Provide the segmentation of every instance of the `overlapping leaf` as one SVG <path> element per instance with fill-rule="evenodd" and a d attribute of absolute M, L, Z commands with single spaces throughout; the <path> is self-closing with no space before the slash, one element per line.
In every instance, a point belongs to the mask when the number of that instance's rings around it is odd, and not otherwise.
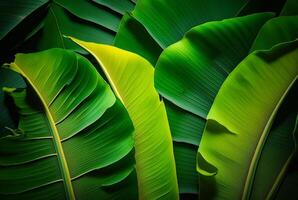
<path fill-rule="evenodd" d="M 86 53 L 84 50 L 63 36 L 64 35 L 71 35 L 84 40 L 111 44 L 116 33 L 122 14 L 110 9 L 111 1 L 101 1 L 107 3 L 100 5 L 94 2 L 82 0 L 78 1 L 59 0 L 50 2 L 42 0 L 36 1 L 22 1 L 15 0 L 11 1 L 1 1 L 0 6 L 2 17 L 0 34 L 1 38 L 8 35 L 4 40 L 0 40 L 0 65 L 4 62 L 9 62 L 11 58 L 17 52 L 29 52 L 41 50 L 45 50 L 50 48 L 57 47 L 74 50 L 78 51 L 82 53 Z M 1 121 L 1 132 L 5 125 L 12 126 L 10 115 L 6 114 L 6 105 L 3 98 L 4 94 L 1 90 L 0 95 L 0 106 L 3 111 L 2 115 L 5 120 Z M 14 76 L 7 77 L 7 73 L 2 69 L 0 75 L 1 81 L 8 85 L 15 86 L 14 82 L 21 78 Z M 130 8 L 135 4 L 127 0 L 127 3 L 124 2 L 122 8 L 123 12 Z M 11 31 L 14 34 L 6 34 Z M 34 16 L 31 15 L 34 11 Z M 131 6 L 125 6 L 126 4 Z"/>
<path fill-rule="evenodd" d="M 95 3 L 84 1 L 78 1 L 74 2 L 66 0 L 58 0 L 51 3 L 49 9 L 48 13 L 45 20 L 45 24 L 37 45 L 38 49 L 42 50 L 55 47 L 70 49 L 83 52 L 81 48 L 73 43 L 67 38 L 63 37 L 63 35 L 71 35 L 78 38 L 89 41 L 99 42 L 107 44 L 111 44 L 116 33 L 117 27 L 122 15 L 110 11 L 106 11 L 104 7 L 99 7 L 95 5 Z"/>
<path fill-rule="evenodd" d="M 270 20 L 264 24 L 255 40 L 253 45 L 251 48 L 251 53 L 255 50 L 265 49 L 269 49 L 275 45 L 279 43 L 281 43 L 293 40 L 297 38 L 298 36 L 298 16 L 280 16 Z M 271 34 L 274 33 L 276 34 Z"/>
<path fill-rule="evenodd" d="M 264 144 L 255 172 L 255 176 L 253 184 L 251 190 L 251 195 L 250 199 L 262 199 L 271 198 L 275 196 L 279 187 L 283 180 L 290 164 L 293 162 L 293 157 L 296 150 L 297 152 L 297 144 L 296 146 L 298 136 L 297 133 L 297 117 L 298 109 L 296 105 L 295 107 L 296 101 L 295 95 L 298 93 L 297 81 L 292 87 L 283 101 L 280 108 L 279 108 L 269 133 Z"/>
<path fill-rule="evenodd" d="M 23 20 L 29 15 L 39 8 L 44 5 L 49 1 L 47 0 L 35 0 L 27 1 L 17 0 L 13 0 L 11 1 L 1 1 L 0 4 L 0 40 L 2 39 L 14 28 Z"/>
<path fill-rule="evenodd" d="M 149 0 L 138 1 L 132 14 L 143 24 L 152 36 L 162 48 L 164 48 L 176 42 L 183 37 L 184 33 L 193 27 L 206 22 L 216 20 L 220 20 L 222 19 L 236 16 L 238 12 L 246 2 L 246 0 L 211 0 L 207 1 L 189 0 L 180 1 L 174 0 L 163 0 L 159 1 Z M 224 6 L 218 6 L 220 5 L 226 5 Z"/>
<path fill-rule="evenodd" d="M 251 54 L 239 64 L 223 84 L 216 98 L 208 115 L 208 121 L 199 148 L 199 157 L 203 157 L 208 163 L 218 169 L 216 172 L 209 167 L 200 159 L 198 159 L 198 169 L 203 175 L 210 174 L 214 176 L 202 176 L 200 182 L 202 187 L 201 194 L 202 198 L 225 199 L 245 199 L 250 197 L 254 176 L 263 148 L 265 142 L 276 113 L 286 95 L 297 79 L 298 71 L 297 65 L 298 41 L 277 46 L 270 51 L 258 51 Z M 287 134 L 292 134 L 292 132 L 287 131 Z M 271 191 L 267 197 L 271 195 Z"/>
<path fill-rule="evenodd" d="M 173 135 L 174 142 L 183 142 L 191 144 L 196 146 L 187 145 L 183 148 L 191 148 L 187 151 L 196 151 L 205 125 L 207 115 L 215 97 L 222 83 L 235 66 L 247 55 L 256 35 L 263 24 L 272 17 L 272 13 L 262 13 L 248 16 L 207 23 L 196 27 L 189 31 L 183 39 L 167 48 L 161 55 L 157 63 L 155 71 L 155 85 L 161 95 L 173 103 L 168 110 L 168 114 L 171 127 L 172 133 L 181 132 L 177 140 L 177 136 Z M 196 177 L 195 164 L 189 170 L 192 177 Z M 181 182 L 180 187 L 180 193 L 184 193 L 188 191 L 184 189 L 185 187 Z M 177 167 L 178 177 L 182 174 L 185 169 Z M 191 191 L 197 191 L 198 185 L 193 185 Z M 185 120 L 178 120 L 184 116 L 190 116 Z M 184 158 L 176 156 L 177 161 Z M 201 128 L 194 128 L 193 124 L 195 124 Z M 192 139 L 189 138 L 188 134 L 192 134 Z M 185 129 L 182 132 L 178 129 Z M 175 123 L 170 122 L 175 121 Z"/>
<path fill-rule="evenodd" d="M 133 52 L 137 53 L 148 60 L 154 66 L 158 58 L 162 51 L 162 49 L 157 43 L 148 33 L 144 26 L 130 14 L 125 14 L 127 15 L 124 15 L 119 26 L 119 31 L 118 31 L 114 41 L 114 45 L 117 47 Z"/>
<path fill-rule="evenodd" d="M 166 49 L 162 54 L 157 62 L 155 74 L 155 85 L 161 95 L 168 99 L 178 106 L 205 119 L 214 99 L 221 85 L 227 76 L 248 53 L 251 45 L 259 30 L 266 21 L 273 16 L 269 13 L 264 13 L 260 14 L 254 14 L 249 16 L 234 18 L 216 22 L 210 22 L 196 27 L 189 31 L 183 39 Z"/>
<path fill-rule="evenodd" d="M 234 23 L 222 25 L 223 22 L 208 23 L 210 30 L 203 24 L 198 34 L 192 29 L 182 41 L 175 44 L 175 50 L 170 54 L 164 53 L 158 65 L 157 70 L 161 64 L 164 68 L 156 83 L 163 85 L 163 94 L 169 101 L 165 100 L 166 107 L 174 143 L 174 152 L 177 166 L 180 194 L 197 194 L 198 190 L 194 165 L 195 150 L 199 143 L 207 115 L 219 88 L 228 75 L 234 68 L 247 54 L 248 50 L 267 49 L 278 43 L 292 40 L 297 37 L 296 16 L 274 18 L 265 24 L 251 47 L 252 41 L 261 25 L 270 18 L 268 13 L 267 18 L 259 19 L 255 26 L 249 26 L 240 28 Z M 122 21 L 114 44 L 119 47 L 139 54 L 147 59 L 150 63 L 154 65 L 163 49 L 178 40 L 192 27 L 210 20 L 216 20 L 250 13 L 256 11 L 272 10 L 279 12 L 284 1 L 274 1 L 269 4 L 264 1 L 227 1 L 224 7 L 218 6 L 226 2 L 216 0 L 208 1 L 180 1 L 164 0 L 160 1 L 144 0 L 138 2 L 136 9 L 130 14 L 126 14 Z M 125 0 L 118 2 L 111 0 L 76 1 L 60 0 L 51 1 L 45 23 L 37 27 L 27 36 L 25 40 L 29 39 L 36 35 L 39 39 L 37 49 L 44 49 L 55 47 L 70 49 L 85 53 L 83 49 L 73 43 L 62 35 L 70 35 L 88 41 L 111 44 L 117 29 L 120 18 L 125 12 L 133 9 L 135 1 Z M 283 117 L 277 118 L 259 156 L 258 165 L 255 170 L 256 177 L 248 193 L 251 199 L 261 199 L 272 195 L 278 185 L 292 154 L 293 142 L 291 132 L 295 123 L 295 110 L 286 108 L 292 112 L 280 112 Z M 163 184 L 164 188 L 153 186 L 156 182 L 150 181 L 151 186 L 142 191 L 139 197 L 163 197 L 168 198 L 172 194 L 176 199 L 175 181 L 172 176 L 173 168 L 167 171 L 171 178 L 169 182 Z M 110 186 L 125 178 L 125 184 L 133 180 L 131 165 L 126 168 L 108 178 L 103 178 L 104 182 L 102 186 Z M 95 187 L 88 185 L 81 186 L 81 182 L 74 182 L 74 188 L 78 190 L 84 190 L 84 198 L 92 198 Z M 295 0 L 288 0 L 281 13 L 285 15 L 297 14 L 295 8 L 296 4 Z M 129 98 L 126 103 L 122 100 L 126 93 L 131 94 L 130 87 L 124 88 L 120 95 L 114 85 L 115 92 L 125 105 L 131 104 L 136 108 L 141 108 Z M 214 181 L 213 177 L 211 181 L 206 181 L 201 190 L 216 195 L 218 184 L 213 191 Z M 24 98 L 26 91 L 10 93 L 16 99 Z M 49 192 L 53 189 L 59 191 L 60 183 L 45 188 L 44 192 Z M 127 184 L 124 190 L 128 194 L 136 189 L 133 184 Z M 115 63 L 101 56 L 101 60 L 107 60 L 108 66 L 114 67 Z M 113 197 L 121 198 L 123 191 L 113 193 Z M 31 198 L 30 192 L 23 192 L 21 197 Z M 140 183 L 149 180 L 143 175 L 138 187 L 143 187 Z M 273 166 L 268 171 L 266 166 L 270 159 Z M 93 180 L 93 174 L 83 181 L 85 183 Z M 58 199 L 61 191 L 50 197 Z M 116 79 L 124 79 L 114 71 Z M 133 118 L 134 123 L 142 123 L 139 119 Z M 33 191 L 37 194 L 44 191 L 39 189 Z M 201 170 L 202 174 L 215 173 Z M 211 165 L 200 159 L 205 164 L 213 169 Z M 112 80 L 106 70 L 107 79 Z M 165 195 L 165 191 L 171 191 L 169 195 Z M 172 154 L 168 147 L 167 153 Z M 214 120 L 209 122 L 213 126 Z M 168 144 L 167 137 L 164 142 Z M 153 155 L 158 155 L 156 150 Z M 159 166 L 165 166 L 164 162 Z M 164 182 L 166 176 L 160 182 Z M 170 189 L 165 186 L 171 185 Z M 184 196 L 188 198 L 194 196 Z"/>
<path fill-rule="evenodd" d="M 215 20 L 219 20 L 231 17 L 235 17 L 241 9 L 246 3 L 246 0 L 227 0 L 223 1 L 215 0 L 208 1 L 196 0 L 176 1 L 178 0 L 163 0 L 159 1 L 151 0 L 141 0 L 143 1 L 138 1 L 132 13 L 132 17 L 124 17 L 118 33 L 117 34 L 121 36 L 115 38 L 115 42 L 116 46 L 142 55 L 154 65 L 162 49 L 180 40 L 187 31 L 193 27 L 206 22 Z M 142 36 L 133 28 L 131 24 L 139 24 L 137 25 L 142 31 Z"/>
<path fill-rule="evenodd" d="M 178 199 L 178 189 L 175 164 L 172 145 L 171 135 L 163 102 L 159 100 L 159 96 L 154 87 L 154 69 L 148 61 L 137 55 L 111 46 L 86 42 L 75 39 L 72 39 L 79 44 L 92 54 L 98 61 L 106 75 L 114 91 L 126 107 L 135 127 L 135 151 L 136 165 L 139 187 L 139 195 L 140 199 L 155 199 L 159 198 L 168 199 Z"/>
<path fill-rule="evenodd" d="M 10 91 L 18 110 L 20 118 L 19 125 L 20 133 L 12 130 L 12 135 L 0 139 L 1 147 L 0 172 L 0 191 L 1 199 L 18 199 L 22 198 L 47 199 L 72 199 L 97 198 L 108 199 L 115 198 L 119 199 L 124 195 L 130 195 L 133 199 L 137 197 L 137 184 L 134 174 L 133 143 L 133 126 L 126 110 L 103 79 L 99 75 L 88 60 L 72 52 L 59 49 L 53 49 L 42 52 L 30 54 L 18 54 L 14 63 L 10 64 L 9 68 L 23 75 L 36 94 L 29 93 L 24 90 Z"/>

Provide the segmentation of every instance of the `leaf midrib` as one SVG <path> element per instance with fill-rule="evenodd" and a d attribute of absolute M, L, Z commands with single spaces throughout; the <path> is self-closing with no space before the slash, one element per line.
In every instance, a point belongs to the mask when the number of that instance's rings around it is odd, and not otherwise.
<path fill-rule="evenodd" d="M 63 48 L 66 49 L 63 38 L 63 35 L 60 29 L 57 17 L 56 17 L 55 13 L 52 8 L 51 6 L 49 9 L 49 10 L 53 17 L 54 18 L 58 33 L 60 37 L 62 45 Z M 58 6 L 60 5 L 55 4 Z"/>
<path fill-rule="evenodd" d="M 257 163 L 261 154 L 261 151 L 263 147 L 266 140 L 268 134 L 267 134 L 270 129 L 275 116 L 278 110 L 285 97 L 296 81 L 298 77 L 298 76 L 296 76 L 289 85 L 280 98 L 278 102 L 275 106 L 263 130 L 260 138 L 258 142 L 251 161 L 249 167 L 247 175 L 245 181 L 243 194 L 241 198 L 243 200 L 245 200 L 249 198 L 255 171 Z"/>
<path fill-rule="evenodd" d="M 296 124 L 295 122 L 295 126 L 293 130 L 292 131 L 292 135 L 294 143 L 294 149 L 289 157 L 283 166 L 280 172 L 274 182 L 272 186 L 270 191 L 267 194 L 265 199 L 267 200 L 272 199 L 272 196 L 276 193 L 274 193 L 276 188 L 279 186 L 280 181 L 283 177 L 287 169 L 287 168 L 291 161 L 294 156 L 295 151 L 296 153 L 297 146 L 295 137 L 295 133 L 297 128 L 297 123 Z M 298 118 L 298 115 L 296 115 L 296 123 Z"/>
<path fill-rule="evenodd" d="M 30 79 L 16 63 L 13 63 L 14 67 L 20 72 L 29 83 L 37 94 L 42 103 L 46 113 L 47 117 L 52 133 L 53 137 L 53 141 L 57 154 L 58 161 L 65 188 L 66 195 L 68 200 L 73 200 L 76 198 L 75 197 L 71 181 L 70 173 L 64 153 L 59 133 L 56 126 L 52 116 L 48 108 L 46 103 L 37 89 Z"/>

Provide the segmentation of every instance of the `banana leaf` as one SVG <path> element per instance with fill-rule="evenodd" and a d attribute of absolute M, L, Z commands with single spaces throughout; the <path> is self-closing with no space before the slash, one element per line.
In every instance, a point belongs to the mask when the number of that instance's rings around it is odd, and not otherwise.
<path fill-rule="evenodd" d="M 79 38 L 104 43 L 112 43 L 114 35 L 121 18 L 121 15 L 104 6 L 99 7 L 96 3 L 79 1 L 74 2 L 58 0 L 52 2 L 47 6 L 47 1 L 39 1 L 28 1 L 24 2 L 14 1 L 1 2 L 0 7 L 3 11 L 2 24 L 3 31 L 0 31 L 4 35 L 4 29 L 8 31 L 9 27 L 13 28 L 5 39 L 0 41 L 0 65 L 4 62 L 10 62 L 15 52 L 29 52 L 47 49 L 53 47 L 58 47 L 76 50 L 82 53 L 86 53 L 83 49 L 73 43 L 63 36 L 63 34 L 73 35 Z M 4 98 L 4 94 L 1 90 L 0 95 L 1 122 L 0 125 L 1 135 L 6 134 L 7 130 L 3 127 L 8 126 L 15 127 Z M 16 75 L 11 75 L 12 73 L 1 70 L 0 74 L 2 87 L 6 85 L 11 87 L 26 86 L 22 82 L 21 78 Z M 81 9 L 74 14 L 63 8 L 73 8 L 72 5 Z M 112 20 L 107 21 L 105 17 L 99 18 L 99 12 L 103 12 L 108 16 L 112 16 Z M 94 22 L 85 18 L 86 12 L 83 8 L 88 8 L 88 16 L 97 20 Z M 37 12 L 38 9 L 39 13 L 33 15 L 32 12 Z M 110 26 L 114 31 L 108 29 Z M 10 13 L 6 12 L 8 10 L 12 11 Z M 44 15 L 48 12 L 47 16 Z"/>
<path fill-rule="evenodd" d="M 198 147 L 204 128 L 206 120 L 192 113 L 182 109 L 178 107 L 172 103 L 164 99 L 165 104 L 173 141 L 174 151 L 179 189 L 180 199 L 197 199 L 199 191 L 198 178 L 198 174 L 195 169 L 196 164 L 195 160 Z"/>
<path fill-rule="evenodd" d="M 264 145 L 262 153 L 260 157 L 259 164 L 256 170 L 256 177 L 253 185 L 251 199 L 263 199 L 269 196 L 272 198 L 277 195 L 280 198 L 288 199 L 289 195 L 281 190 L 277 191 L 277 187 L 285 188 L 284 185 L 279 186 L 283 180 L 284 176 L 287 177 L 284 173 L 289 173 L 287 167 L 289 165 L 295 165 L 295 159 L 289 159 L 287 155 L 292 152 L 293 144 L 293 140 L 291 132 L 295 131 L 294 123 L 296 119 L 297 111 L 295 103 L 283 103 L 288 104 L 286 108 L 281 108 L 282 111 L 279 111 L 272 127 Z M 279 43 L 290 41 L 297 38 L 297 16 L 281 16 L 267 21 L 260 31 L 253 44 L 251 51 L 263 49 L 267 49 Z M 296 86 L 292 90 L 297 93 Z M 295 10 L 295 5 L 292 4 L 292 9 Z M 268 169 L 267 164 L 270 163 L 271 167 Z M 284 9 L 287 7 L 287 4 L 292 1 L 288 1 Z M 285 182 L 284 184 L 286 184 L 288 188 L 289 183 Z M 291 98 L 295 102 L 295 96 Z M 293 194 L 291 198 L 296 198 Z M 290 186 L 291 187 L 295 187 L 298 185 Z M 284 11 L 280 14 L 284 15 Z"/>
<path fill-rule="evenodd" d="M 117 12 L 105 5 L 100 5 L 95 2 L 83 0 L 72 1 L 66 0 L 54 0 L 49 3 L 45 0 L 33 1 L 22 1 L 14 0 L 0 3 L 0 9 L 2 9 L 2 17 L 0 35 L 0 58 L 7 62 L 11 61 L 6 58 L 13 55 L 17 52 L 29 52 L 47 49 L 57 47 L 79 51 L 81 53 L 86 53 L 83 49 L 69 41 L 69 39 L 63 37 L 63 35 L 71 35 L 81 39 L 108 44 L 112 44 L 115 35 L 118 29 L 122 14 Z M 31 37 L 34 36 L 28 45 L 23 43 Z M 128 3 L 133 5 L 135 4 L 127 0 Z M 127 10 L 132 8 L 124 7 Z M 109 5 L 110 3 L 105 3 Z"/>
<path fill-rule="evenodd" d="M 148 61 L 141 57 L 133 53 L 111 46 L 81 41 L 77 39 L 72 38 L 73 41 L 80 45 L 88 51 L 95 57 L 105 73 L 115 93 L 127 109 L 135 128 L 135 150 L 136 166 L 139 189 L 139 199 L 155 199 L 159 198 L 166 199 L 178 199 L 178 189 L 172 141 L 171 135 L 164 104 L 159 98 L 158 94 L 154 87 L 154 69 Z"/>
<path fill-rule="evenodd" d="M 11 26 L 11 29 L 6 33 L 0 30 L 4 34 L 0 41 L 0 65 L 6 62 L 10 62 L 13 60 L 13 56 L 18 52 L 22 51 L 26 52 L 34 50 L 32 48 L 24 49 L 21 47 L 25 46 L 24 43 L 34 36 L 38 31 L 42 29 L 43 25 L 43 19 L 47 11 L 47 7 L 48 5 L 47 1 L 43 1 L 44 3 L 39 6 L 31 12 L 26 13 L 31 5 L 36 5 L 42 1 L 30 2 L 30 0 L 25 2 L 21 2 L 12 0 L 14 1 L 2 1 L 0 4 L 0 9 L 2 9 L 2 13 L 0 15 L 2 15 L 1 26 L 3 28 Z M 12 16 L 6 16 L 6 14 L 7 14 Z M 21 5 L 15 5 L 19 3 Z"/>
<path fill-rule="evenodd" d="M 98 6 L 95 2 L 81 1 L 77 1 L 57 0 L 47 4 L 48 1 L 41 0 L 37 1 L 14 1 L 1 1 L 0 8 L 4 11 L 0 13 L 3 14 L 0 33 L 4 36 L 10 29 L 10 33 L 2 40 L 0 40 L 0 66 L 4 62 L 10 62 L 13 55 L 17 52 L 29 52 L 41 50 L 45 50 L 50 48 L 57 47 L 75 50 L 81 53 L 87 52 L 63 36 L 63 34 L 74 36 L 85 40 L 111 44 L 116 33 L 116 31 L 122 15 L 115 12 L 104 6 Z M 12 120 L 9 115 L 4 100 L 4 95 L 1 90 L 0 98 L 1 116 L 4 120 L 0 124 L 0 129 L 2 133 L 4 129 L 4 123 L 13 126 Z M 6 72 L 2 70 L 0 76 L 2 80 L 11 85 L 20 78 L 14 78 L 17 76 L 8 77 Z M 33 15 L 33 11 L 36 12 L 40 11 Z M 10 83 L 7 82 L 11 78 Z M 7 12 L 8 9 L 12 12 Z"/>
<path fill-rule="evenodd" d="M 83 0 L 77 0 L 74 2 L 71 0 L 55 0 L 53 1 L 74 15 L 88 22 L 91 22 L 101 26 L 111 31 L 116 32 L 117 30 L 118 25 L 122 16 L 122 15 L 111 11 L 102 6 L 98 6 L 94 3 Z"/>
<path fill-rule="evenodd" d="M 6 89 L 13 99 L 19 114 L 19 124 L 17 130 L 11 129 L 11 135 L 0 138 L 0 199 L 93 199 L 97 198 L 106 199 L 120 199 L 125 195 L 129 195 L 133 199 L 137 198 L 137 183 L 135 173 L 133 153 L 133 135 L 134 129 L 128 113 L 122 104 L 114 95 L 108 84 L 102 79 L 90 62 L 83 57 L 72 52 L 60 49 L 53 49 L 42 52 L 29 54 L 17 54 L 14 62 L 7 67 L 23 75 L 30 87 L 26 90 Z"/>
<path fill-rule="evenodd" d="M 296 105 L 296 95 L 298 91 L 298 82 L 296 82 L 289 91 L 287 95 L 283 101 L 277 113 L 267 137 L 265 142 L 256 168 L 254 181 L 251 190 L 251 195 L 250 199 L 271 199 L 275 196 L 278 191 L 278 188 L 282 182 L 285 176 L 285 173 L 289 170 L 288 168 L 294 160 L 294 152 L 297 151 L 296 142 L 297 144 L 297 126 L 296 122 L 298 110 L 298 108 Z"/>
<path fill-rule="evenodd" d="M 80 48 L 80 47 L 76 45 L 67 38 L 63 37 L 63 35 L 71 35 L 78 38 L 90 41 L 100 42 L 108 44 L 112 43 L 115 33 L 115 32 L 104 27 L 98 24 L 85 20 L 80 17 L 74 15 L 59 5 L 55 2 L 51 2 L 48 13 L 45 19 L 45 23 L 42 32 L 38 38 L 36 45 L 38 50 L 44 50 L 56 47 L 73 50 L 83 53 L 87 53 Z M 82 6 L 79 1 L 77 7 Z M 88 4 L 91 2 L 86 2 L 83 4 Z M 99 10 L 98 8 L 94 10 Z"/>
<path fill-rule="evenodd" d="M 158 58 L 162 51 L 162 49 L 157 43 L 149 34 L 143 25 L 132 16 L 133 15 L 128 13 L 123 16 L 123 17 L 119 26 L 119 30 L 116 35 L 114 41 L 114 46 L 121 48 L 128 51 L 134 52 L 140 55 L 145 58 L 154 66 Z"/>
<path fill-rule="evenodd" d="M 141 0 L 143 1 L 138 1 L 133 12 L 133 16 L 141 22 L 152 36 L 162 48 L 166 47 L 181 39 L 186 31 L 197 25 L 210 21 L 223 19 L 236 16 L 238 12 L 246 2 L 246 0 L 211 0 L 207 1 L 197 0 L 186 0 L 182 1 L 172 0 L 163 0 L 159 1 L 151 0 Z M 223 5 L 225 6 L 218 6 Z"/>
<path fill-rule="evenodd" d="M 0 40 L 2 39 L 12 30 L 23 20 L 29 15 L 39 8 L 45 5 L 48 1 L 49 0 L 31 0 L 27 1 L 17 0 L 12 0 L 8 1 L 1 1 L 0 4 L 0 19 L 1 17 L 0 24 Z"/>
<path fill-rule="evenodd" d="M 165 49 L 161 55 L 157 63 L 155 73 L 155 85 L 161 95 L 172 103 L 167 106 L 168 116 L 174 143 L 174 148 L 182 142 L 190 145 L 182 145 L 188 151 L 196 151 L 206 122 L 206 117 L 217 93 L 221 85 L 228 75 L 239 62 L 247 55 L 252 44 L 259 30 L 265 22 L 273 16 L 270 12 L 252 15 L 203 24 L 191 29 L 182 40 Z M 177 166 L 177 170 L 180 193 L 184 194 L 190 191 L 194 192 L 198 187 L 198 183 L 184 185 L 186 178 L 181 175 L 187 170 L 189 176 L 196 177 L 195 165 L 193 162 L 193 166 L 187 169 Z M 177 156 L 175 158 L 178 164 L 185 158 Z M 185 120 L 180 119 L 186 115 L 190 116 Z M 196 128 L 193 123 L 200 127 Z M 196 155 L 193 155 L 193 161 Z M 192 137 L 188 137 L 191 133 Z M 195 193 L 199 193 L 198 189 Z"/>
<path fill-rule="evenodd" d="M 193 27 L 206 22 L 216 20 L 220 20 L 231 17 L 235 17 L 246 3 L 246 0 L 211 0 L 207 1 L 199 0 L 186 0 L 182 1 L 172 0 L 163 0 L 159 1 L 151 0 L 141 0 L 143 1 L 138 1 L 134 9 L 131 14 L 131 17 L 125 17 L 123 18 L 117 34 L 119 36 L 115 38 L 115 44 L 119 47 L 133 52 L 143 56 L 154 65 L 160 54 L 161 50 L 181 39 L 186 32 Z M 142 31 L 138 32 L 130 26 L 139 26 Z"/>
<path fill-rule="evenodd" d="M 298 41 L 293 41 L 285 44 L 277 45 L 269 51 L 257 51 L 251 54 L 241 62 L 229 76 L 224 83 L 218 93 L 207 118 L 207 122 L 200 145 L 198 153 L 197 169 L 202 176 L 200 178 L 200 184 L 202 187 L 200 194 L 202 198 L 223 199 L 247 199 L 251 196 L 255 175 L 256 169 L 259 163 L 261 154 L 275 116 L 281 104 L 289 91 L 296 81 L 298 73 L 297 63 L 298 47 Z M 287 155 L 287 159 L 291 159 L 295 150 L 295 145 L 289 145 L 290 151 Z M 271 190 L 265 198 L 270 198 L 272 192 Z M 287 130 L 287 134 L 293 134 L 293 132 Z M 266 177 L 263 177 L 263 181 L 266 181 Z M 289 163 L 286 162 L 284 167 Z"/>
<path fill-rule="evenodd" d="M 228 75 L 247 54 L 259 30 L 265 22 L 273 16 L 272 13 L 261 13 L 219 21 L 211 22 L 200 25 L 190 30 L 181 41 L 170 46 L 162 53 L 156 65 L 155 72 L 155 85 L 160 94 L 167 99 L 180 107 L 205 119 L 213 101 L 221 85 Z"/>
<path fill-rule="evenodd" d="M 298 16 L 281 16 L 274 18 L 267 21 L 261 29 L 252 46 L 250 52 L 257 50 L 265 49 L 269 49 L 275 45 L 279 43 L 281 43 L 291 41 L 297 38 L 298 36 Z M 274 33 L 276 34 L 271 34 Z"/>

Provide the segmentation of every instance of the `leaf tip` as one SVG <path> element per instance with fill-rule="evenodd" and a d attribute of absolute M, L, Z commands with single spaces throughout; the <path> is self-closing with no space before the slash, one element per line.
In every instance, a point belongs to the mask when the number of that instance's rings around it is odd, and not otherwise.
<path fill-rule="evenodd" d="M 196 165 L 197 172 L 204 176 L 214 176 L 216 175 L 218 170 L 217 169 L 217 168 L 208 162 L 202 155 L 198 150 L 197 157 L 197 167 Z"/>

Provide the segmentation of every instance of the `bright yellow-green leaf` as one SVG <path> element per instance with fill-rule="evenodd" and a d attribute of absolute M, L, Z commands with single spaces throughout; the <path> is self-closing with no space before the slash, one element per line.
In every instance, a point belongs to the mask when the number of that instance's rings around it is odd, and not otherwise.
<path fill-rule="evenodd" d="M 135 128 L 135 152 L 139 191 L 139 195 L 141 199 L 155 199 L 159 198 L 168 199 L 178 199 L 178 190 L 175 165 L 171 136 L 164 104 L 163 102 L 159 100 L 159 96 L 154 87 L 154 69 L 150 63 L 141 57 L 133 53 L 114 47 L 105 45 L 86 42 L 72 38 L 73 41 L 80 45 L 92 54 L 98 61 L 106 75 L 114 91 L 127 109 Z"/>

